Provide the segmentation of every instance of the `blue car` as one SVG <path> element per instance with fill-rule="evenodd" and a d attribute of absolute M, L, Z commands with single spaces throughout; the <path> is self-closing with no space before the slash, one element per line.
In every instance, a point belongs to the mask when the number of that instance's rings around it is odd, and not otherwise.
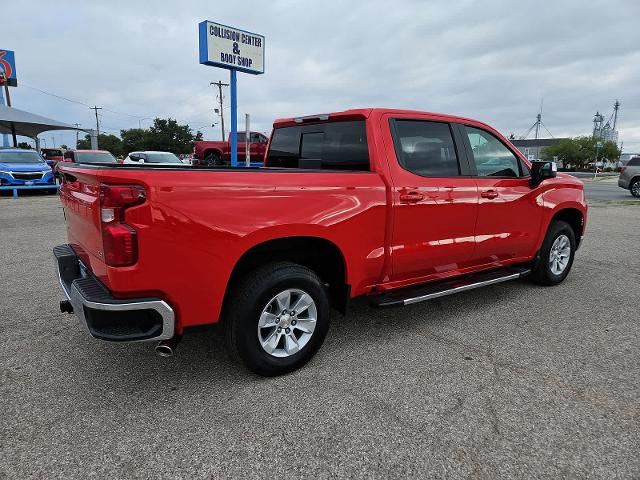
<path fill-rule="evenodd" d="M 55 186 L 54 174 L 51 168 L 43 159 L 38 152 L 32 150 L 18 149 L 0 149 L 0 185 L 5 186 L 15 186 L 48 185 Z"/>

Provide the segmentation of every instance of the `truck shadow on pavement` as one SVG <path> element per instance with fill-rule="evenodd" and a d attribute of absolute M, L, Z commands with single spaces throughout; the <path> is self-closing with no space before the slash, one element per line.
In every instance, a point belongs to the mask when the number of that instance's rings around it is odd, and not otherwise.
<path fill-rule="evenodd" d="M 96 375 L 100 375 L 101 387 L 113 393 L 131 394 L 144 391 L 170 392 L 174 390 L 187 390 L 194 394 L 202 394 L 203 383 L 214 389 L 236 390 L 244 385 L 259 382 L 287 383 L 286 377 L 332 376 L 343 370 L 346 362 L 356 362 L 366 368 L 367 362 L 375 363 L 380 361 L 375 352 L 380 348 L 394 349 L 396 354 L 401 356 L 406 347 L 403 343 L 406 339 L 423 337 L 426 342 L 435 341 L 431 331 L 465 328 L 463 324 L 473 317 L 478 323 L 494 314 L 487 310 L 509 299 L 518 299 L 527 290 L 538 290 L 529 283 L 519 281 L 485 288 L 406 307 L 379 310 L 371 307 L 366 299 L 353 300 L 347 317 L 334 312 L 331 319 L 332 323 L 327 339 L 317 355 L 304 367 L 283 377 L 265 378 L 255 375 L 232 361 L 226 351 L 222 326 L 216 325 L 201 327 L 186 332 L 173 357 L 163 358 L 156 355 L 153 348 L 156 343 L 110 344 L 87 338 L 76 347 L 73 361 L 79 363 L 68 367 L 83 370 L 87 386 L 96 384 Z M 80 338 L 80 334 L 68 341 L 73 342 Z M 82 358 L 89 359 L 85 364 Z"/>

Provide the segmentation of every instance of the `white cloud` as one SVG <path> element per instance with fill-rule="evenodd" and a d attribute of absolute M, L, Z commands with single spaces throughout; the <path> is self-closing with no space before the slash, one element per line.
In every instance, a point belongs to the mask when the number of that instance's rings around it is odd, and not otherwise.
<path fill-rule="evenodd" d="M 540 100 L 544 96 L 544 122 L 555 136 L 587 134 L 596 109 L 608 115 L 616 98 L 621 99 L 620 131 L 626 148 L 640 150 L 640 99 L 637 93 L 640 77 L 637 19 L 640 14 L 640 4 L 634 0 L 584 3 L 576 0 L 555 2 L 443 1 L 331 1 L 315 2 L 289 1 L 230 3 L 204 1 L 172 2 L 164 0 L 151 2 L 29 2 L 28 8 L 16 1 L 3 6 L 3 22 L 1 47 L 16 50 L 19 82 L 85 102 L 144 117 L 171 116 L 198 128 L 213 122 L 214 91 L 208 82 L 229 77 L 226 71 L 197 64 L 197 22 L 206 18 L 266 35 L 266 72 L 263 76 L 239 75 L 239 113 L 251 112 L 254 126 L 268 132 L 274 118 L 370 106 L 404 107 L 464 115 L 486 121 L 505 133 L 523 133 L 534 121 Z M 92 111 L 85 106 L 64 102 L 22 86 L 12 90 L 15 106 L 71 123 L 93 124 Z M 102 111 L 103 129 L 116 130 L 138 126 L 138 118 Z M 218 129 L 206 128 L 206 137 L 217 138 Z M 63 142 L 73 144 L 73 135 L 67 133 Z"/>

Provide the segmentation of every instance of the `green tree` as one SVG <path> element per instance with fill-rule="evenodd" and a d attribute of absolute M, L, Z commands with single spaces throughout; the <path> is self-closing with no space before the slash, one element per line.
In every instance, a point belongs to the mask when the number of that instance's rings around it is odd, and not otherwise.
<path fill-rule="evenodd" d="M 615 161 L 620 157 L 621 151 L 614 142 L 605 140 L 599 137 L 582 136 L 573 138 L 561 140 L 558 144 L 547 147 L 542 151 L 541 156 L 547 160 L 551 160 L 556 157 L 563 162 L 565 168 L 586 169 L 588 164 L 596 161 L 596 146 L 597 142 L 602 142 L 602 147 L 598 148 L 597 155 L 598 161 L 604 160 Z"/>
<path fill-rule="evenodd" d="M 110 151 L 114 156 L 123 156 L 123 151 L 122 140 L 117 136 L 110 134 L 100 134 L 98 137 L 98 149 Z M 77 149 L 91 149 L 91 143 L 90 136 L 88 133 L 83 139 L 79 139 L 78 142 Z"/>
<path fill-rule="evenodd" d="M 34 148 L 28 143 L 26 142 L 19 142 L 17 146 L 17 148 L 24 149 L 30 149 Z"/>
<path fill-rule="evenodd" d="M 202 132 L 198 131 L 194 134 L 188 124 L 181 125 L 174 119 L 168 118 L 166 119 L 156 118 L 152 126 L 147 129 L 135 129 L 121 130 L 122 145 L 124 150 L 124 154 L 138 150 L 153 150 L 166 151 L 178 154 L 182 154 L 191 152 L 193 148 L 193 142 L 203 140 Z"/>
<path fill-rule="evenodd" d="M 122 147 L 123 149 L 124 155 L 134 151 L 147 150 L 147 140 L 149 133 L 148 129 L 132 128 L 134 129 L 121 130 Z"/>
<path fill-rule="evenodd" d="M 61 146 L 60 144 L 60 148 L 66 150 L 70 149 L 69 148 L 66 144 L 62 144 Z"/>

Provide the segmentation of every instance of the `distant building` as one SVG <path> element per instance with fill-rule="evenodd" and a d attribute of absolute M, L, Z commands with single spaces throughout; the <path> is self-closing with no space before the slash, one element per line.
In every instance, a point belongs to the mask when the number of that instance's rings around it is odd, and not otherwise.
<path fill-rule="evenodd" d="M 511 140 L 511 143 L 522 153 L 529 159 L 532 160 L 540 159 L 541 155 L 545 148 L 557 144 L 561 141 L 567 138 L 540 138 L 538 139 L 521 139 Z"/>

